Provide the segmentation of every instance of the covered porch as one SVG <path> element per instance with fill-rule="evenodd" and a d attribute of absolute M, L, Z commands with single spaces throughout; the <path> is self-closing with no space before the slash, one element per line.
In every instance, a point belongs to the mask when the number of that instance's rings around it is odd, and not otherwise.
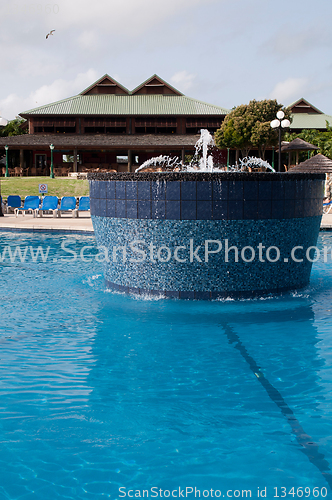
<path fill-rule="evenodd" d="M 72 173 L 95 171 L 105 171 L 132 172 L 147 160 L 158 155 L 176 156 L 184 162 L 185 156 L 194 154 L 195 144 L 199 135 L 130 135 L 116 136 L 99 134 L 87 136 L 71 135 L 67 134 L 61 135 L 52 134 L 38 135 L 25 135 L 0 138 L 1 176 L 6 175 L 6 165 L 9 176 L 23 176 L 50 175 L 51 168 L 56 176 L 66 176 Z"/>

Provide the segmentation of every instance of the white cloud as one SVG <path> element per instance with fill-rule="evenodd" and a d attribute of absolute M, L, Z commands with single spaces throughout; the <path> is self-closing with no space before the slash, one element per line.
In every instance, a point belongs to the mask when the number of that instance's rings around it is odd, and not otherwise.
<path fill-rule="evenodd" d="M 154 30 L 156 26 L 164 22 L 175 15 L 180 16 L 182 10 L 192 9 L 198 5 L 208 4 L 216 0 L 122 0 L 102 1 L 90 3 L 90 0 L 68 1 L 62 6 L 62 10 L 59 14 L 63 26 L 70 25 L 78 25 L 82 28 L 89 27 L 97 23 L 98 29 L 103 31 L 106 27 L 110 36 L 114 33 L 120 33 L 131 38 L 136 35 L 144 33 L 150 29 Z"/>
<path fill-rule="evenodd" d="M 0 115 L 5 118 L 9 120 L 13 119 L 17 116 L 19 111 L 17 106 L 20 102 L 24 101 L 23 100 L 19 98 L 16 94 L 12 93 L 5 98 L 1 100 L 0 101 Z"/>
<path fill-rule="evenodd" d="M 288 58 L 294 59 L 295 58 L 303 55 L 307 56 L 308 52 L 316 50 L 320 50 L 325 47 L 329 48 L 331 44 L 331 36 L 328 30 L 324 29 L 322 26 L 318 26 L 314 23 L 307 22 L 294 29 L 293 25 L 289 23 L 286 24 L 266 42 L 261 47 L 263 50 L 278 56 L 283 59 Z"/>
<path fill-rule="evenodd" d="M 10 94 L 28 94 L 43 84 L 50 85 L 56 77 L 71 79 L 79 72 L 84 72 L 91 66 L 99 68 L 98 75 L 120 73 L 126 77 L 131 76 L 135 86 L 140 82 L 141 76 L 135 78 L 138 63 L 141 68 L 146 67 L 143 74 L 148 76 L 158 71 L 156 56 L 160 57 L 160 50 L 171 52 L 184 44 L 183 37 L 187 27 L 184 22 L 193 17 L 190 27 L 195 33 L 196 23 L 195 12 L 217 4 L 220 0 L 99 0 L 92 3 L 88 0 L 70 0 L 56 4 L 28 4 L 23 0 L 15 0 L 15 5 L 8 1 L 0 3 L 0 17 L 3 21 L 0 32 L 1 70 L 1 78 L 0 99 L 4 100 Z M 52 29 L 56 31 L 46 40 L 46 34 Z M 166 59 L 160 64 L 168 64 Z M 57 4 L 60 9 L 53 9 Z"/>
<path fill-rule="evenodd" d="M 195 74 L 191 74 L 184 70 L 176 73 L 171 77 L 171 82 L 179 91 L 184 92 L 185 92 L 191 88 L 196 77 L 196 75 Z"/>
<path fill-rule="evenodd" d="M 70 0 L 53 3 L 30 3 L 25 0 L 6 1 L 0 2 L 1 29 L 0 34 L 1 68 L 0 93 L 0 114 L 11 119 L 19 112 L 76 94 L 107 72 L 131 90 L 147 78 L 156 73 L 187 95 L 222 106 L 231 106 L 260 96 L 267 97 L 271 93 L 286 103 L 302 95 L 329 114 L 329 93 L 331 79 L 330 54 L 332 35 L 327 25 L 332 13 L 332 2 L 326 4 L 324 12 L 308 0 L 304 0 L 300 6 L 281 0 L 280 11 L 288 14 L 271 25 L 275 10 L 273 3 L 262 0 L 234 0 L 230 3 L 223 0 L 94 0 Z M 313 79 L 313 64 L 308 64 L 308 54 L 312 56 L 315 68 L 319 68 Z M 55 28 L 55 34 L 46 40 L 45 34 Z M 79 81 L 78 74 L 87 76 Z M 96 71 L 88 75 L 89 67 Z"/>
<path fill-rule="evenodd" d="M 27 96 L 20 96 L 14 93 L 12 93 L 0 101 L 0 114 L 8 119 L 12 119 L 19 114 L 18 113 L 72 96 L 77 94 L 93 83 L 95 81 L 101 76 L 93 69 L 89 69 L 86 73 L 79 73 L 73 80 L 57 79 L 49 85 L 44 85 L 32 92 Z"/>
<path fill-rule="evenodd" d="M 90 30 L 86 30 L 78 36 L 76 40 L 77 45 L 82 49 L 86 51 L 92 52 L 96 50 L 101 48 L 102 45 L 101 40 L 97 31 Z"/>
<path fill-rule="evenodd" d="M 292 98 L 297 98 L 304 97 L 304 94 L 308 88 L 308 78 L 289 78 L 285 80 L 276 84 L 275 88 L 272 91 L 269 98 L 276 99 L 281 103 L 288 104 Z"/>
<path fill-rule="evenodd" d="M 74 80 L 57 79 L 51 85 L 44 85 L 31 94 L 31 96 L 38 104 L 38 106 L 52 102 L 72 96 L 83 90 L 94 82 L 100 76 L 93 69 L 89 69 L 86 73 L 79 73 Z"/>

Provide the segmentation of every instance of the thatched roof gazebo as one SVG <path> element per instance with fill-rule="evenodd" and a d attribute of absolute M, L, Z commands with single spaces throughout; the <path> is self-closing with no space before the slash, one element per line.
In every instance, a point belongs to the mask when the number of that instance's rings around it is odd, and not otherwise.
<path fill-rule="evenodd" d="M 296 151 L 296 165 L 298 165 L 299 157 L 299 152 L 302 151 L 312 151 L 320 149 L 318 147 L 303 140 L 299 138 L 295 138 L 294 140 L 282 146 L 281 149 L 282 152 L 289 152 L 288 161 L 288 167 L 290 168 L 291 153 Z"/>
<path fill-rule="evenodd" d="M 289 170 L 290 173 L 297 172 L 320 173 L 332 173 L 332 160 L 321 154 L 316 155 L 297 165 L 296 165 Z"/>
<path fill-rule="evenodd" d="M 295 166 L 289 170 L 289 173 L 299 172 L 304 173 L 326 173 L 325 192 L 325 197 L 332 200 L 332 160 L 321 154 L 318 154 Z"/>

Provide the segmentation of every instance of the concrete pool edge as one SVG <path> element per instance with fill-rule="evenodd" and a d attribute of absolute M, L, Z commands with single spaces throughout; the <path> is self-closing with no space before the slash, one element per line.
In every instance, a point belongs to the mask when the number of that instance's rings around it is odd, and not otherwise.
<path fill-rule="evenodd" d="M 21 215 L 17 217 L 12 213 L 0 217 L 0 232 L 7 231 L 16 232 L 39 232 L 43 231 L 54 232 L 58 232 L 84 234 L 94 234 L 91 217 L 84 217 L 74 218 L 70 216 L 66 216 L 55 218 L 52 215 L 40 217 L 35 217 L 31 214 Z"/>

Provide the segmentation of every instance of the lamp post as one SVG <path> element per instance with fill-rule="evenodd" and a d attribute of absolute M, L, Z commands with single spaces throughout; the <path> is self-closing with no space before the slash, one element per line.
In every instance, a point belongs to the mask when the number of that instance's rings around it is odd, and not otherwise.
<path fill-rule="evenodd" d="M 270 126 L 274 129 L 279 129 L 279 144 L 278 165 L 278 172 L 281 172 L 281 130 L 282 128 L 286 128 L 290 126 L 290 122 L 288 119 L 284 119 L 284 111 L 280 110 L 276 113 L 277 118 L 271 121 Z"/>
<path fill-rule="evenodd" d="M 4 216 L 2 209 L 2 202 L 1 189 L 1 185 L 0 188 L 0 217 Z"/>
<path fill-rule="evenodd" d="M 48 147 L 50 147 L 51 153 L 51 159 L 50 174 L 50 178 L 54 178 L 53 163 L 53 155 L 54 145 L 52 144 Z"/>
<path fill-rule="evenodd" d="M 4 216 L 2 209 L 2 203 L 1 188 L 1 184 L 0 187 L 0 217 Z"/>
<path fill-rule="evenodd" d="M 9 177 L 8 159 L 8 149 L 9 149 L 8 145 L 5 145 L 6 157 L 6 168 L 5 177 Z"/>

